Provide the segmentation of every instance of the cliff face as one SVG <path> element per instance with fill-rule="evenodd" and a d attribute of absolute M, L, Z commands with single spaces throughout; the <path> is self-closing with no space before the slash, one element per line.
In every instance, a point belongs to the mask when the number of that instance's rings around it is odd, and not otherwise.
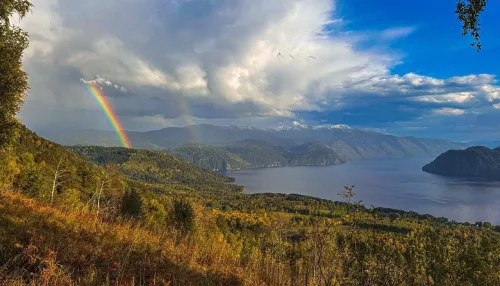
<path fill-rule="evenodd" d="M 496 180 L 500 180 L 500 148 L 491 149 L 481 146 L 476 146 L 461 150 L 450 150 L 440 155 L 432 162 L 424 166 L 422 170 L 426 172 L 443 175 L 452 176 L 472 178 L 480 178 Z"/>

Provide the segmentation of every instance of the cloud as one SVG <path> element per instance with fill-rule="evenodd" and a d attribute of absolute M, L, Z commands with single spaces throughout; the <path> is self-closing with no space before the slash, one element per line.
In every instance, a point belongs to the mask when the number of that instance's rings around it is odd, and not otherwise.
<path fill-rule="evenodd" d="M 342 19 L 332 16 L 338 14 L 333 0 L 286 0 L 280 1 L 250 0 L 130 1 L 108 0 L 105 4 L 97 0 L 34 0 L 35 9 L 20 25 L 30 33 L 31 42 L 24 58 L 24 66 L 30 77 L 31 92 L 20 116 L 27 125 L 42 129 L 73 128 L 107 128 L 98 108 L 81 81 L 100 86 L 127 129 L 146 130 L 184 121 L 221 123 L 234 122 L 244 125 L 291 124 L 302 119 L 314 122 L 342 123 L 388 130 L 398 122 L 415 122 L 430 114 L 441 115 L 462 110 L 464 118 L 476 112 L 484 114 L 492 111 L 491 105 L 500 100 L 500 91 L 495 75 L 483 74 L 438 78 L 412 73 L 401 75 L 391 73 L 392 68 L 402 60 L 390 50 L 382 48 L 365 49 L 358 45 L 361 33 L 343 30 Z M 379 31 L 376 37 L 389 41 L 411 35 L 416 28 L 401 26 Z"/>
<path fill-rule="evenodd" d="M 110 81 L 97 75 L 95 79 L 93 80 L 86 80 L 82 78 L 81 77 L 80 81 L 85 84 L 94 85 L 98 86 L 102 90 L 104 85 L 105 86 L 109 87 L 114 88 L 114 89 L 124 93 L 128 91 L 127 89 L 123 87 L 113 83 Z"/>
<path fill-rule="evenodd" d="M 330 102 L 328 91 L 343 85 L 344 81 L 359 81 L 386 74 L 394 59 L 387 55 L 354 49 L 355 39 L 348 36 L 326 32 L 326 26 L 338 25 L 339 21 L 332 17 L 335 6 L 331 0 L 242 1 L 145 1 L 141 2 L 109 0 L 105 6 L 99 1 L 35 1 L 35 10 L 22 25 L 31 35 L 33 42 L 24 60 L 27 71 L 31 76 L 33 98 L 52 98 L 66 107 L 77 109 L 81 107 L 73 97 L 85 97 L 85 91 L 54 97 L 54 90 L 65 89 L 80 78 L 104 86 L 117 85 L 120 90 L 138 94 L 137 98 L 127 98 L 114 102 L 117 112 L 134 116 L 131 106 L 135 108 L 136 116 L 162 116 L 171 118 L 187 112 L 192 116 L 203 118 L 218 112 L 221 118 L 228 117 L 291 116 L 296 110 L 319 110 L 321 104 Z M 72 80 L 59 81 L 59 87 L 42 88 L 44 82 L 33 79 L 40 70 L 55 75 L 70 70 L 79 76 Z M 184 105 L 174 112 L 172 107 L 174 103 Z"/>
<path fill-rule="evenodd" d="M 381 37 L 386 40 L 391 40 L 399 38 L 408 36 L 409 35 L 415 31 L 415 27 L 392 27 L 394 28 L 389 28 L 381 32 Z"/>
<path fill-rule="evenodd" d="M 437 109 L 433 110 L 433 114 L 438 115 L 461 115 L 465 114 L 465 111 L 461 109 L 444 107 L 444 108 Z"/>
<path fill-rule="evenodd" d="M 464 103 L 472 100 L 475 98 L 476 94 L 475 92 L 469 92 L 471 91 L 467 92 L 460 92 L 444 94 L 433 95 L 429 95 L 416 97 L 417 101 L 433 103 L 448 103 L 452 102 L 459 103 Z"/>

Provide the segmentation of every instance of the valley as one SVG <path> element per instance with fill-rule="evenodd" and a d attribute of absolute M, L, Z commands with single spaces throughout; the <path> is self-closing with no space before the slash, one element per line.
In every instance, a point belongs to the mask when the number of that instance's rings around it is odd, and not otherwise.
<path fill-rule="evenodd" d="M 140 149 L 163 150 L 193 164 L 209 170 L 224 171 L 251 168 L 290 166 L 315 166 L 339 164 L 354 160 L 385 158 L 404 158 L 436 156 L 448 150 L 465 148 L 467 145 L 446 140 L 409 137 L 399 137 L 353 128 L 343 125 L 326 125 L 320 126 L 273 129 L 242 128 L 233 126 L 194 125 L 180 128 L 174 127 L 155 131 L 143 132 L 129 132 L 129 136 L 133 146 Z M 80 145 L 119 146 L 120 142 L 112 132 L 86 130 L 73 133 L 51 134 L 49 138 L 63 145 Z"/>

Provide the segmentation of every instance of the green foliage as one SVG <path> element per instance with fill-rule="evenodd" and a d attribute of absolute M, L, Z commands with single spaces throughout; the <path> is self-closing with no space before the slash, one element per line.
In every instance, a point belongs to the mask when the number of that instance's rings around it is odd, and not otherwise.
<path fill-rule="evenodd" d="M 30 153 L 24 153 L 19 156 L 17 165 L 21 167 L 20 173 L 16 177 L 14 184 L 14 189 L 18 190 L 25 194 L 32 197 L 39 198 L 45 197 L 44 196 L 43 188 L 44 184 L 44 180 L 41 169 L 42 170 L 45 164 L 43 162 L 39 163 L 36 163 L 32 154 Z"/>
<path fill-rule="evenodd" d="M 164 228 L 167 218 L 167 212 L 165 208 L 164 204 L 160 203 L 157 199 L 151 199 L 147 205 L 147 212 L 145 220 L 146 224 L 150 226 L 151 228 L 156 229 Z"/>
<path fill-rule="evenodd" d="M 458 0 L 455 12 L 458 18 L 462 23 L 462 28 L 463 30 L 462 35 L 464 36 L 470 34 L 473 38 L 473 42 L 469 45 L 475 46 L 478 52 L 481 50 L 480 35 L 480 24 L 479 17 L 481 13 L 484 9 L 487 3 L 487 0 Z"/>
<path fill-rule="evenodd" d="M 143 201 L 141 195 L 134 189 L 130 190 L 127 190 L 124 194 L 121 201 L 121 212 L 123 216 L 127 217 L 131 217 L 135 218 L 140 217 L 143 211 Z"/>
<path fill-rule="evenodd" d="M 24 51 L 28 46 L 29 42 L 27 33 L 10 24 L 10 17 L 17 15 L 22 19 L 28 13 L 32 5 L 29 1 L 17 0 L 0 0 L 0 99 L 0 147 L 4 146 L 12 141 L 15 136 L 16 127 L 18 123 L 15 117 L 23 102 L 28 88 L 27 75 L 22 69 L 22 56 Z"/>
<path fill-rule="evenodd" d="M 173 221 L 177 229 L 184 233 L 189 233 L 193 231 L 195 227 L 195 222 L 194 211 L 192 206 L 187 200 L 183 199 L 178 199 L 173 202 L 172 217 Z"/>
<path fill-rule="evenodd" d="M 217 192 L 220 190 L 229 191 L 241 191 L 243 187 L 227 183 L 233 181 L 234 179 L 202 169 L 163 152 L 112 147 L 82 146 L 69 147 L 74 152 L 79 155 L 86 158 L 90 161 L 103 166 L 111 167 L 130 178 L 134 180 L 150 184 L 165 186 L 188 186 L 200 190 L 208 189 Z"/>
<path fill-rule="evenodd" d="M 8 189 L 13 187 L 13 183 L 16 176 L 20 171 L 17 165 L 16 161 L 17 157 L 14 154 L 12 148 L 3 148 L 5 149 L 0 148 L 0 191 L 3 190 Z"/>
<path fill-rule="evenodd" d="M 75 209 L 82 207 L 84 205 L 81 201 L 80 194 L 82 193 L 77 189 L 71 188 L 63 190 L 58 196 L 57 199 L 58 204 L 67 207 Z"/>

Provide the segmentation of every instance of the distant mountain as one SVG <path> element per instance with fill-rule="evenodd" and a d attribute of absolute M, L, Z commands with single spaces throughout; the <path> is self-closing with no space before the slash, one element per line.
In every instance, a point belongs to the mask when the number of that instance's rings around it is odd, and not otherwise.
<path fill-rule="evenodd" d="M 203 124 L 184 127 L 172 127 L 154 131 L 142 132 L 127 132 L 134 148 L 144 149 L 172 149 L 181 147 L 187 144 L 198 144 L 227 147 L 230 152 L 245 160 L 245 150 L 250 149 L 257 150 L 255 144 L 245 147 L 245 140 L 255 140 L 266 143 L 268 147 L 260 146 L 259 150 L 263 152 L 261 157 L 270 156 L 278 161 L 275 162 L 281 164 L 287 161 L 301 162 L 303 158 L 290 158 L 278 151 L 285 161 L 275 156 L 275 148 L 282 148 L 287 151 L 305 144 L 315 144 L 317 153 L 321 147 L 326 151 L 335 152 L 338 157 L 347 160 L 382 158 L 424 157 L 437 155 L 449 149 L 462 149 L 469 145 L 438 139 L 427 139 L 411 137 L 400 137 L 362 130 L 343 125 L 329 125 L 311 126 L 303 125 L 285 128 L 273 129 L 241 128 L 233 126 L 226 127 Z M 88 130 L 81 132 L 76 132 L 57 135 L 47 134 L 50 139 L 64 145 L 86 145 L 117 146 L 121 145 L 114 133 L 106 131 L 97 131 Z M 311 160 L 323 162 L 321 158 L 316 159 L 308 158 L 307 163 Z M 270 162 L 269 158 L 262 162 L 263 166 Z M 236 151 L 233 143 L 239 146 Z M 249 163 L 258 165 L 262 163 L 250 162 Z M 253 156 L 257 152 L 249 151 Z"/>
<path fill-rule="evenodd" d="M 443 175 L 452 176 L 471 178 L 478 178 L 500 180 L 500 147 L 493 149 L 481 146 L 476 146 L 461 150 L 450 150 L 440 155 L 432 162 L 424 166 L 421 170 L 431 173 Z"/>
<path fill-rule="evenodd" d="M 224 171 L 248 168 L 271 167 L 293 166 L 316 165 L 331 165 L 344 163 L 347 161 L 332 148 L 324 144 L 308 143 L 290 147 L 276 146 L 268 142 L 251 139 L 240 141 L 221 146 L 212 146 L 197 144 L 188 144 L 178 148 L 169 149 L 170 153 L 188 162 L 203 168 L 216 171 Z"/>
<path fill-rule="evenodd" d="M 488 141 L 485 140 L 481 141 L 475 141 L 469 142 L 467 143 L 471 146 L 484 146 L 489 148 L 492 149 L 497 147 L 500 146 L 500 141 L 496 140 L 492 141 Z"/>

